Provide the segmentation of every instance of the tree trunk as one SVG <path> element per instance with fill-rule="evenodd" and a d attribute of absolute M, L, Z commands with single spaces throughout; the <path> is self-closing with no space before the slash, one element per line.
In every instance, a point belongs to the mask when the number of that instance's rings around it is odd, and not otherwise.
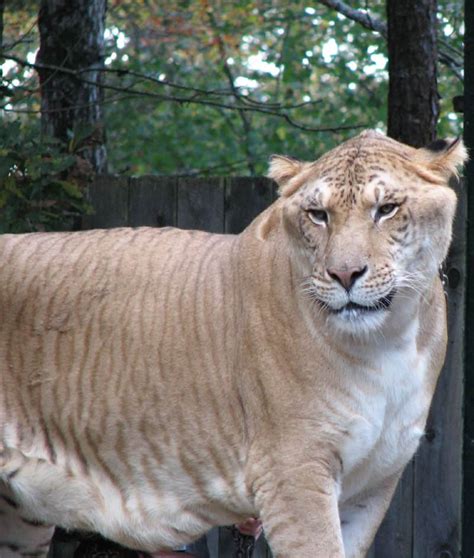
<path fill-rule="evenodd" d="M 3 73 L 2 66 L 4 62 L 3 53 L 3 42 L 4 20 L 4 4 L 5 4 L 4 0 L 0 0 L 0 81 L 3 81 Z M 3 106 L 3 94 L 0 94 L 0 102 Z"/>
<path fill-rule="evenodd" d="M 388 135 L 397 140 L 418 147 L 429 144 L 436 138 L 436 128 L 439 112 L 439 106 L 437 88 L 437 73 L 436 22 L 437 0 L 387 0 L 389 72 L 388 121 Z"/>
<path fill-rule="evenodd" d="M 81 155 L 90 162 L 96 172 L 101 173 L 106 171 L 106 155 L 104 125 L 101 105 L 103 94 L 101 84 L 104 55 L 104 37 L 106 6 L 106 0 L 41 0 L 38 22 L 40 34 L 40 47 L 37 57 L 41 90 L 42 131 L 67 142 L 73 134 L 89 136 Z"/>
<path fill-rule="evenodd" d="M 3 49 L 3 37 L 4 21 L 3 23 L 4 15 L 4 0 L 0 0 L 0 50 Z"/>

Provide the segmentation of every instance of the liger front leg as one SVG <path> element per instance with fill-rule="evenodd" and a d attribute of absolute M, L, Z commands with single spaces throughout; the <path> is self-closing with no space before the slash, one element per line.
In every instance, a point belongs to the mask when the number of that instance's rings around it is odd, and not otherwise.
<path fill-rule="evenodd" d="M 365 558 L 377 531 L 389 506 L 401 474 L 396 474 L 383 482 L 378 486 L 363 494 L 340 506 L 340 513 L 342 529 L 342 533 L 346 558 Z"/>
<path fill-rule="evenodd" d="M 256 505 L 260 512 L 266 536 L 272 550 L 274 558 L 345 558 L 337 502 L 337 484 L 333 475 L 319 466 L 312 464 L 296 465 L 290 468 L 268 470 L 255 481 Z"/>

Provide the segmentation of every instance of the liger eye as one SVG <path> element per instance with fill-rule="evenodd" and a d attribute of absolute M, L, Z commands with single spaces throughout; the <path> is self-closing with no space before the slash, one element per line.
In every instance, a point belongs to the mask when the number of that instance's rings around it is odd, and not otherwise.
<path fill-rule="evenodd" d="M 398 209 L 399 207 L 397 204 L 393 203 L 386 203 L 388 204 L 384 204 L 377 208 L 375 215 L 375 220 L 377 221 L 384 217 L 390 217 L 394 215 Z"/>
<path fill-rule="evenodd" d="M 320 225 L 326 225 L 328 222 L 328 215 L 326 211 L 324 210 L 314 209 L 312 210 L 308 210 L 308 215 L 309 217 L 315 224 Z"/>

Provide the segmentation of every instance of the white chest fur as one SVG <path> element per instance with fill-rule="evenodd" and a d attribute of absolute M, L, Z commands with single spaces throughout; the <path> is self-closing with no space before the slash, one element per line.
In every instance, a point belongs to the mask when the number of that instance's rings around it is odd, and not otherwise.
<path fill-rule="evenodd" d="M 430 401 L 426 387 L 426 377 L 428 362 L 428 356 L 417 351 L 414 335 L 412 340 L 401 347 L 381 350 L 374 356 L 369 374 L 371 386 L 369 390 L 355 384 L 352 389 L 355 398 L 357 411 L 350 416 L 347 427 L 347 434 L 341 450 L 341 457 L 343 462 L 342 487 L 340 501 L 344 501 L 367 488 L 374 487 L 384 479 L 401 470 L 415 452 L 423 432 Z"/>

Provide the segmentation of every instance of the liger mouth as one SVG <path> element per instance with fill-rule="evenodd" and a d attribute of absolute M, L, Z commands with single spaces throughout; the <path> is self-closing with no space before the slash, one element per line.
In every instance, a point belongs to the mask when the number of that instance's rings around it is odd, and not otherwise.
<path fill-rule="evenodd" d="M 395 290 L 392 290 L 390 293 L 376 301 L 373 305 L 363 305 L 350 301 L 345 305 L 340 308 L 336 309 L 329 307 L 326 308 L 334 314 L 339 314 L 345 311 L 355 310 L 356 311 L 366 313 L 376 312 L 382 310 L 387 310 L 390 308 L 393 298 L 395 294 Z"/>

